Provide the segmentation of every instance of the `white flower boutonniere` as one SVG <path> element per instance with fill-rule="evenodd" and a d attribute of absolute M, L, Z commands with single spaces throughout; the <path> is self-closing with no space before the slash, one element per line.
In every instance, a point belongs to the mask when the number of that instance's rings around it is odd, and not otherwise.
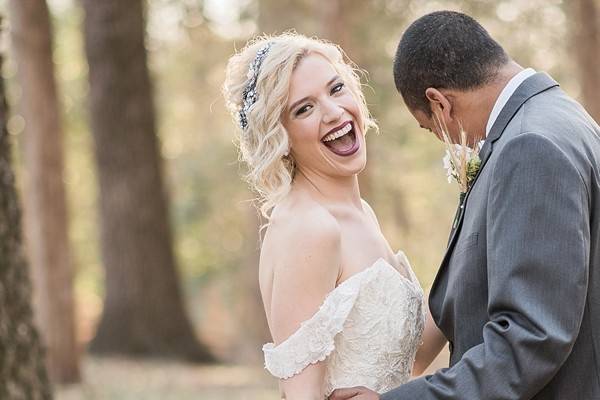
<path fill-rule="evenodd" d="M 466 195 L 473 183 L 479 171 L 482 162 L 479 156 L 479 153 L 485 141 L 479 141 L 474 145 L 470 147 L 466 132 L 460 127 L 460 144 L 451 142 L 447 127 L 434 113 L 434 117 L 439 128 L 444 142 L 446 146 L 446 154 L 443 160 L 443 165 L 446 170 L 449 183 L 454 179 L 458 182 L 460 190 L 459 205 L 452 227 L 454 229 L 456 228 L 462 212 Z"/>
<path fill-rule="evenodd" d="M 446 141 L 446 154 L 443 160 L 443 165 L 447 172 L 448 182 L 451 183 L 453 178 L 458 182 L 461 193 L 467 193 L 477 174 L 481 165 L 481 160 L 478 155 L 480 150 L 483 145 L 484 141 L 475 144 L 475 148 L 471 148 L 464 144 L 453 144 Z"/>
<path fill-rule="evenodd" d="M 466 132 L 460 126 L 460 143 L 454 143 L 450 138 L 447 127 L 444 121 L 439 118 L 434 114 L 435 121 L 441 133 L 444 142 L 446 146 L 446 154 L 443 160 L 443 165 L 446 170 L 449 183 L 454 179 L 458 182 L 461 194 L 466 194 L 470 188 L 478 172 L 481 165 L 481 160 L 479 157 L 479 153 L 483 145 L 484 141 L 479 141 L 473 146 L 469 146 Z"/>

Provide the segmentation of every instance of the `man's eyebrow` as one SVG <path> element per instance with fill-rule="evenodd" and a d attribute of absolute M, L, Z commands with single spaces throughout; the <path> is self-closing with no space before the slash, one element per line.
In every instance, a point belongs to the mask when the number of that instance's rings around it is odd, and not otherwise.
<path fill-rule="evenodd" d="M 295 102 L 290 106 L 289 105 L 288 110 L 292 110 L 293 109 L 298 105 L 308 99 L 311 96 L 307 96 Z M 339 75 L 335 75 L 332 79 L 329 80 L 325 86 L 327 87 L 340 78 Z"/>

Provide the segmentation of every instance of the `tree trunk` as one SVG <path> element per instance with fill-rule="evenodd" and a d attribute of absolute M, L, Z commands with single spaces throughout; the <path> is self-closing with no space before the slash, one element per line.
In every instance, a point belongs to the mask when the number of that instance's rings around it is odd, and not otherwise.
<path fill-rule="evenodd" d="M 141 0 L 83 0 L 85 15 L 85 48 L 89 66 L 91 121 L 100 188 L 101 252 L 106 274 L 106 291 L 103 314 L 95 337 L 90 346 L 91 352 L 173 357 L 201 361 L 211 359 L 206 349 L 199 344 L 185 311 L 174 258 L 166 195 L 164 191 L 151 88 L 144 44 L 144 12 Z"/>
<path fill-rule="evenodd" d="M 21 110 L 26 121 L 25 138 L 26 198 L 25 215 L 25 227 L 28 253 L 32 271 L 34 315 L 47 348 L 47 368 L 52 381 L 62 383 L 72 383 L 80 380 L 75 329 L 73 290 L 73 274 L 70 259 L 66 199 L 63 181 L 63 140 L 52 56 L 52 35 L 48 9 L 45 0 L 11 0 L 11 21 L 13 45 L 17 61 L 22 92 Z"/>
<path fill-rule="evenodd" d="M 290 0 L 286 1 L 276 0 L 259 0 L 258 28 L 261 32 L 269 34 L 280 34 L 291 29 L 295 29 L 300 33 L 304 33 L 310 36 L 314 32 L 317 27 L 317 21 L 311 17 L 312 13 L 312 0 Z"/>
<path fill-rule="evenodd" d="M 8 115 L 3 82 L 0 77 L 0 399 L 25 400 L 52 399 L 52 394 L 44 363 L 44 356 L 38 333 L 34 326 L 30 302 L 31 292 L 27 266 L 22 250 L 20 220 L 20 215 L 11 161 L 10 143 L 6 126 Z M 0 67 L 3 60 L 0 54 Z"/>
<path fill-rule="evenodd" d="M 369 14 L 369 3 L 359 0 L 331 0 L 326 2 L 314 1 L 315 14 L 319 16 L 320 22 L 320 33 L 321 37 L 341 46 L 348 56 L 351 59 L 362 68 L 367 68 L 364 64 L 368 61 L 360 39 L 361 34 L 360 30 L 364 27 L 364 16 Z"/>
<path fill-rule="evenodd" d="M 598 4 L 596 0 L 575 0 L 569 5 L 572 7 L 573 21 L 572 28 L 573 45 L 572 47 L 575 53 L 576 65 L 578 69 L 582 100 L 586 109 L 595 120 L 600 122 L 600 75 L 597 68 L 600 64 L 600 22 L 598 10 Z"/>

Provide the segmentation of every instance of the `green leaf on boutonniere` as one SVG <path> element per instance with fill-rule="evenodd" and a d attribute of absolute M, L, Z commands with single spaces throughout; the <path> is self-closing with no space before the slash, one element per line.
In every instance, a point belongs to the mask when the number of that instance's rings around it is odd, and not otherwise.
<path fill-rule="evenodd" d="M 480 157 L 476 154 L 474 157 L 467 162 L 467 172 L 466 170 L 467 181 L 469 185 L 474 181 L 475 177 L 476 177 L 481 165 L 481 161 Z"/>

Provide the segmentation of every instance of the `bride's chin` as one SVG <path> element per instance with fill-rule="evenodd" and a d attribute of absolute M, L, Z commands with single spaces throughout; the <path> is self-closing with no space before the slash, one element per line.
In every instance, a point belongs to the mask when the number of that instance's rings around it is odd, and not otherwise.
<path fill-rule="evenodd" d="M 353 176 L 358 175 L 364 170 L 366 166 L 366 162 L 361 162 L 358 160 L 354 160 L 355 162 L 347 164 L 341 164 L 336 165 L 335 171 L 335 175 L 342 177 L 349 177 Z"/>
<path fill-rule="evenodd" d="M 332 177 L 349 177 L 353 175 L 357 175 L 365 169 L 367 160 L 366 153 L 364 149 L 364 141 L 362 147 L 353 155 L 344 157 L 336 154 L 324 147 L 320 150 L 324 165 L 320 168 L 322 174 Z"/>
<path fill-rule="evenodd" d="M 352 175 L 356 175 L 361 173 L 366 167 L 367 160 L 366 153 L 362 149 L 358 151 L 361 152 L 356 154 L 351 159 L 346 162 L 341 164 L 343 170 L 345 170 L 347 174 Z"/>

